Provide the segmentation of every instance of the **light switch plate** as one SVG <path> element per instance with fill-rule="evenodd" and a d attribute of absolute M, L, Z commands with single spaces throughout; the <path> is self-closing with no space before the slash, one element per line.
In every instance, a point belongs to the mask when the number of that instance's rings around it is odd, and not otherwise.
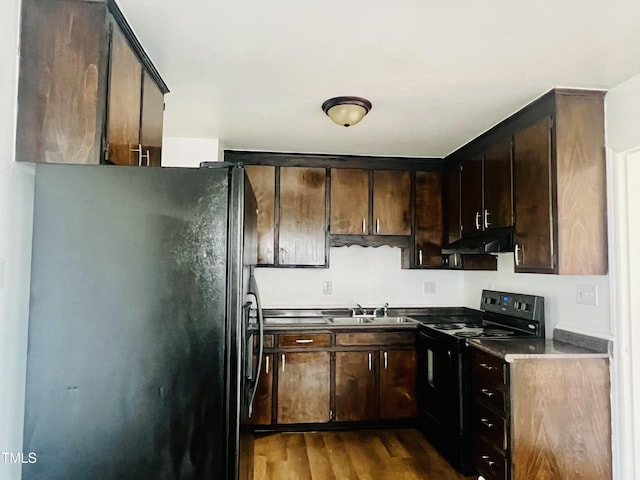
<path fill-rule="evenodd" d="M 583 284 L 581 285 L 576 285 L 576 303 L 585 305 L 598 306 L 598 294 L 597 285 L 589 284 Z"/>
<path fill-rule="evenodd" d="M 432 281 L 427 281 L 423 283 L 423 290 L 424 294 L 435 294 L 436 292 L 436 282 Z"/>
<path fill-rule="evenodd" d="M 331 295 L 332 293 L 332 282 L 330 281 L 324 281 L 323 284 L 323 294 L 326 295 Z"/>

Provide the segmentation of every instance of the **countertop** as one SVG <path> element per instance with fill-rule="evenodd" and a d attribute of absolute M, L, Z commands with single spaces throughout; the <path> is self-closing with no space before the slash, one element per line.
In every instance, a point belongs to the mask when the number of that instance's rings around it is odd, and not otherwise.
<path fill-rule="evenodd" d="M 503 359 L 507 362 L 513 362 L 514 360 L 532 358 L 609 358 L 609 353 L 606 349 L 594 350 L 585 348 L 572 344 L 556 340 L 544 339 L 513 338 L 511 339 L 489 339 L 475 338 L 466 340 L 468 344 L 495 356 Z"/>
<path fill-rule="evenodd" d="M 444 321 L 461 322 L 460 317 L 471 317 L 480 316 L 482 312 L 466 308 L 454 307 L 414 308 L 389 308 L 387 317 L 379 316 L 369 321 L 365 320 L 360 322 L 355 318 L 351 319 L 351 310 L 342 308 L 324 309 L 264 309 L 265 326 L 266 330 L 313 329 L 368 329 L 415 329 L 420 323 L 439 323 Z"/>

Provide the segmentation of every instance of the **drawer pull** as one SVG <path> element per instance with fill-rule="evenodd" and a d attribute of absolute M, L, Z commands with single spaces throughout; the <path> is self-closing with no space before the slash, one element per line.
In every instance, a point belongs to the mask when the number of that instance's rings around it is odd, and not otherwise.
<path fill-rule="evenodd" d="M 480 422 L 488 428 L 490 428 L 490 429 L 495 427 L 495 424 L 489 422 L 489 420 L 485 418 L 481 418 L 480 421 Z"/>
<path fill-rule="evenodd" d="M 297 339 L 295 342 L 295 343 L 300 344 L 309 344 L 313 343 L 314 340 L 312 339 Z"/>
<path fill-rule="evenodd" d="M 492 398 L 495 394 L 496 393 L 491 391 L 487 389 L 482 388 L 484 389 L 481 389 L 481 393 L 487 397 L 490 398 Z"/>
<path fill-rule="evenodd" d="M 497 370 L 498 369 L 494 366 L 484 363 L 480 363 L 480 366 L 485 369 L 489 371 Z"/>
<path fill-rule="evenodd" d="M 489 467 L 492 467 L 496 463 L 495 461 L 491 461 L 489 456 L 487 455 L 482 455 L 482 457 L 481 457 Z"/>

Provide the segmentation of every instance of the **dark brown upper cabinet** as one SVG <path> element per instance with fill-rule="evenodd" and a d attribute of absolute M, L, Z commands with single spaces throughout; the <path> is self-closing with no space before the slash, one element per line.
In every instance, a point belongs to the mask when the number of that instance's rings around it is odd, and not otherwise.
<path fill-rule="evenodd" d="M 331 173 L 331 212 L 330 233 L 349 235 L 411 235 L 411 180 L 409 171 L 391 170 L 377 170 L 332 168 Z"/>
<path fill-rule="evenodd" d="M 443 259 L 441 251 L 443 240 L 443 216 L 442 173 L 438 171 L 416 171 L 415 176 L 415 200 L 414 267 L 442 267 Z"/>
<path fill-rule="evenodd" d="M 514 178 L 515 246 L 515 268 L 517 272 L 566 274 L 571 275 L 605 275 L 608 269 L 607 242 L 606 178 L 604 144 L 604 92 L 595 91 L 557 90 L 546 96 L 547 114 L 529 124 L 514 135 L 514 155 L 513 160 Z"/>
<path fill-rule="evenodd" d="M 252 186 L 257 201 L 258 211 L 257 221 L 258 237 L 258 265 L 273 265 L 275 261 L 275 204 L 276 196 L 275 192 L 276 176 L 276 167 L 265 165 L 254 165 L 245 167 L 247 175 Z"/>
<path fill-rule="evenodd" d="M 326 266 L 328 262 L 328 256 L 326 246 L 326 204 L 327 170 L 323 168 L 289 167 L 280 167 L 279 214 L 278 253 L 278 266 Z"/>
<path fill-rule="evenodd" d="M 486 151 L 462 162 L 461 167 L 461 202 L 462 236 L 473 234 L 494 228 L 509 227 L 513 225 L 512 204 L 512 189 L 511 136 L 488 147 Z"/>
<path fill-rule="evenodd" d="M 372 234 L 379 235 L 411 235 L 411 180 L 409 171 L 387 170 L 373 170 L 373 211 L 372 224 L 370 229 Z"/>
<path fill-rule="evenodd" d="M 168 89 L 113 0 L 90 2 L 79 0 L 22 0 L 22 11 L 16 154 L 17 161 L 85 164 L 114 163 L 128 165 L 159 165 L 162 132 L 163 98 Z"/>
<path fill-rule="evenodd" d="M 461 204 L 461 189 L 460 185 L 461 179 L 461 171 L 460 164 L 456 163 L 445 169 L 445 190 L 444 194 L 445 204 L 445 245 L 460 239 L 462 235 Z"/>
<path fill-rule="evenodd" d="M 331 172 L 331 201 L 330 234 L 367 235 L 370 230 L 369 199 L 369 183 L 370 171 L 365 169 L 345 169 L 333 168 Z"/>

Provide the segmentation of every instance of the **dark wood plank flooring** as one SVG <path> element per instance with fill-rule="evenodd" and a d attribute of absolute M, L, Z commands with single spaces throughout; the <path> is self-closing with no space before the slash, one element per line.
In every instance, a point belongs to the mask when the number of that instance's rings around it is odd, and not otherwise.
<path fill-rule="evenodd" d="M 477 477 L 466 477 L 457 473 L 433 448 L 424 438 L 419 431 L 412 429 L 395 429 L 393 430 L 372 430 L 268 434 L 256 436 L 254 455 L 254 480 L 452 480 L 473 479 Z"/>

